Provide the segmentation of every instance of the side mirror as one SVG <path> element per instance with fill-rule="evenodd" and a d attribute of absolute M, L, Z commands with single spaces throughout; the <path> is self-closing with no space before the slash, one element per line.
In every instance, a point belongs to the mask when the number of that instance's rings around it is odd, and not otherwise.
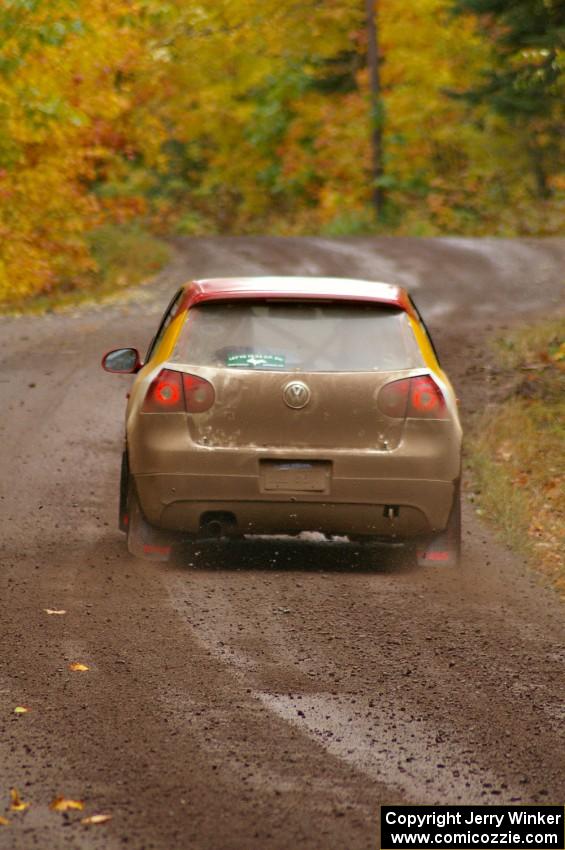
<path fill-rule="evenodd" d="M 133 374 L 138 372 L 142 365 L 139 353 L 136 348 L 122 348 L 108 352 L 102 359 L 102 368 L 108 372 L 112 373 L 127 374 Z"/>

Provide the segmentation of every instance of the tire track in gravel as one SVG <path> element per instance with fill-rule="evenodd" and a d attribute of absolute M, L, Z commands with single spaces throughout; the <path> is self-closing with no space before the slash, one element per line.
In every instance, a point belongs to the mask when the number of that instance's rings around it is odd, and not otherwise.
<path fill-rule="evenodd" d="M 294 567 L 281 566 L 271 545 L 249 543 L 229 552 L 233 571 L 209 574 L 205 571 L 176 577 L 170 588 L 171 599 L 193 634 L 232 670 L 241 687 L 248 686 L 268 708 L 314 738 L 329 751 L 419 803 L 447 800 L 471 802 L 545 800 L 548 782 L 558 788 L 562 770 L 562 754 L 549 759 L 532 774 L 530 760 L 537 748 L 550 747 L 561 729 L 563 665 L 554 665 L 555 645 L 546 626 L 542 631 L 512 614 L 512 600 L 501 602 L 502 584 L 486 579 L 482 594 L 475 591 L 483 576 L 448 577 L 437 569 L 401 575 L 386 568 L 386 562 L 363 564 L 363 553 L 350 546 L 326 546 L 326 550 L 279 541 L 277 545 Z M 534 656 L 545 661 L 536 668 L 536 685 L 516 687 L 523 679 L 524 661 Z M 484 722 L 485 702 L 496 719 L 489 731 Z M 514 597 L 530 590 L 527 575 L 523 587 L 514 589 Z M 201 552 L 201 558 L 208 568 L 214 552 Z M 310 605 L 310 589 L 315 586 L 316 608 Z M 477 666 L 482 670 L 474 686 L 470 686 Z M 496 546 L 489 540 L 491 556 L 496 557 Z M 468 616 L 461 622 L 462 604 Z M 558 609 L 555 632 L 560 632 Z M 524 748 L 526 739 L 536 743 Z"/>

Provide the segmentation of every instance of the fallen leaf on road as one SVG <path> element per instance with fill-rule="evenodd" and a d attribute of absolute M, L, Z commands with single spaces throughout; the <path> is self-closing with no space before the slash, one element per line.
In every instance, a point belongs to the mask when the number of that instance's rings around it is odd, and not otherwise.
<path fill-rule="evenodd" d="M 10 800 L 11 798 L 10 809 L 12 811 L 25 811 L 30 805 L 30 803 L 22 801 L 18 791 L 15 787 L 10 790 Z"/>
<path fill-rule="evenodd" d="M 80 822 L 84 825 L 90 825 L 101 824 L 105 823 L 111 819 L 113 815 L 107 814 L 98 814 L 88 817 L 82 818 Z"/>
<path fill-rule="evenodd" d="M 88 671 L 89 667 L 83 664 L 78 662 L 70 663 L 68 668 L 70 671 L 77 672 L 81 672 Z"/>
<path fill-rule="evenodd" d="M 23 714 L 28 713 L 30 709 L 24 706 L 16 706 L 14 709 L 14 713 L 17 714 Z"/>
<path fill-rule="evenodd" d="M 54 811 L 65 812 L 69 810 L 82 810 L 84 807 L 84 802 L 65 798 L 61 796 L 56 798 L 50 803 L 49 808 Z"/>
<path fill-rule="evenodd" d="M 0 826 L 8 826 L 10 825 L 10 821 L 7 819 L 1 816 L 0 817 Z"/>
<path fill-rule="evenodd" d="M 66 614 L 66 610 L 62 609 L 53 609 L 47 608 L 42 610 L 49 615 L 64 615 Z"/>

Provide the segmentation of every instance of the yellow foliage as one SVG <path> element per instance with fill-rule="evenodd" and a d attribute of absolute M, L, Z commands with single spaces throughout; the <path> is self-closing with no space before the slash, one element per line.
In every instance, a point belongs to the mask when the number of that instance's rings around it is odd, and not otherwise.
<path fill-rule="evenodd" d="M 92 0 L 79 6 L 70 0 L 40 0 L 31 4 L 13 0 L 0 11 L 0 253 L 0 301 L 14 300 L 64 284 L 69 285 L 94 266 L 82 235 L 100 222 L 107 209 L 90 187 L 141 153 L 149 159 L 158 157 L 163 136 L 159 119 L 142 105 L 158 78 L 158 64 L 148 58 L 146 47 L 147 33 L 138 23 L 143 4 L 127 0 Z"/>

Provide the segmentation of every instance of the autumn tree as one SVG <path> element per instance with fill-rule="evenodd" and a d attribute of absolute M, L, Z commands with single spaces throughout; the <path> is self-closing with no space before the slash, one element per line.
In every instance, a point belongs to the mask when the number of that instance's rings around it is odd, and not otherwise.
<path fill-rule="evenodd" d="M 375 0 L 366 0 L 367 36 L 367 54 L 370 102 L 369 116 L 371 136 L 372 160 L 373 203 L 377 217 L 381 216 L 383 210 L 384 196 L 383 188 L 384 164 L 383 138 L 384 120 L 383 100 L 381 94 L 380 56 L 379 43 L 378 10 Z"/>
<path fill-rule="evenodd" d="M 427 235 L 443 233 L 556 233 L 561 226 L 559 161 L 562 81 L 561 11 L 556 0 L 417 0 L 378 0 L 378 17 L 374 0 L 288 0 L 5 0 L 0 6 L 0 301 L 82 284 L 93 272 L 92 233 L 103 223 L 137 217 L 162 234 L 252 233 L 345 235 L 378 231 Z"/>
<path fill-rule="evenodd" d="M 0 299 L 15 299 L 63 285 L 74 285 L 94 266 L 83 235 L 112 211 L 119 215 L 139 212 L 145 202 L 139 194 L 99 193 L 96 189 L 125 171 L 138 156 L 156 162 L 161 155 L 162 125 L 154 110 L 146 107 L 159 80 L 159 63 L 147 50 L 152 32 L 143 17 L 147 4 L 133 0 L 89 0 L 88 4 L 64 0 L 6 0 L 0 8 Z"/>
<path fill-rule="evenodd" d="M 564 99 L 565 95 L 565 7 L 560 0 L 455 0 L 454 9 L 459 15 L 470 14 L 476 16 L 492 47 L 491 64 L 481 70 L 481 78 L 463 94 L 471 104 L 485 104 L 505 119 L 520 136 L 530 162 L 538 197 L 547 198 L 552 192 L 550 177 L 558 166 L 565 127 Z"/>
<path fill-rule="evenodd" d="M 268 226 L 274 218 L 292 215 L 294 202 L 315 203 L 300 181 L 287 175 L 284 157 L 288 133 L 302 104 L 326 72 L 326 64 L 351 47 L 354 35 L 362 24 L 363 16 L 357 0 L 330 0 L 323 4 L 310 0 L 302 3 L 282 4 L 276 0 L 217 0 L 196 6 L 179 2 L 175 5 L 178 21 L 166 45 L 171 73 L 168 81 L 173 93 L 170 112 L 175 140 L 185 148 L 188 181 L 195 187 L 190 196 L 202 219 L 213 217 L 222 230 L 246 230 Z M 309 143 L 315 147 L 318 142 L 313 138 Z"/>

